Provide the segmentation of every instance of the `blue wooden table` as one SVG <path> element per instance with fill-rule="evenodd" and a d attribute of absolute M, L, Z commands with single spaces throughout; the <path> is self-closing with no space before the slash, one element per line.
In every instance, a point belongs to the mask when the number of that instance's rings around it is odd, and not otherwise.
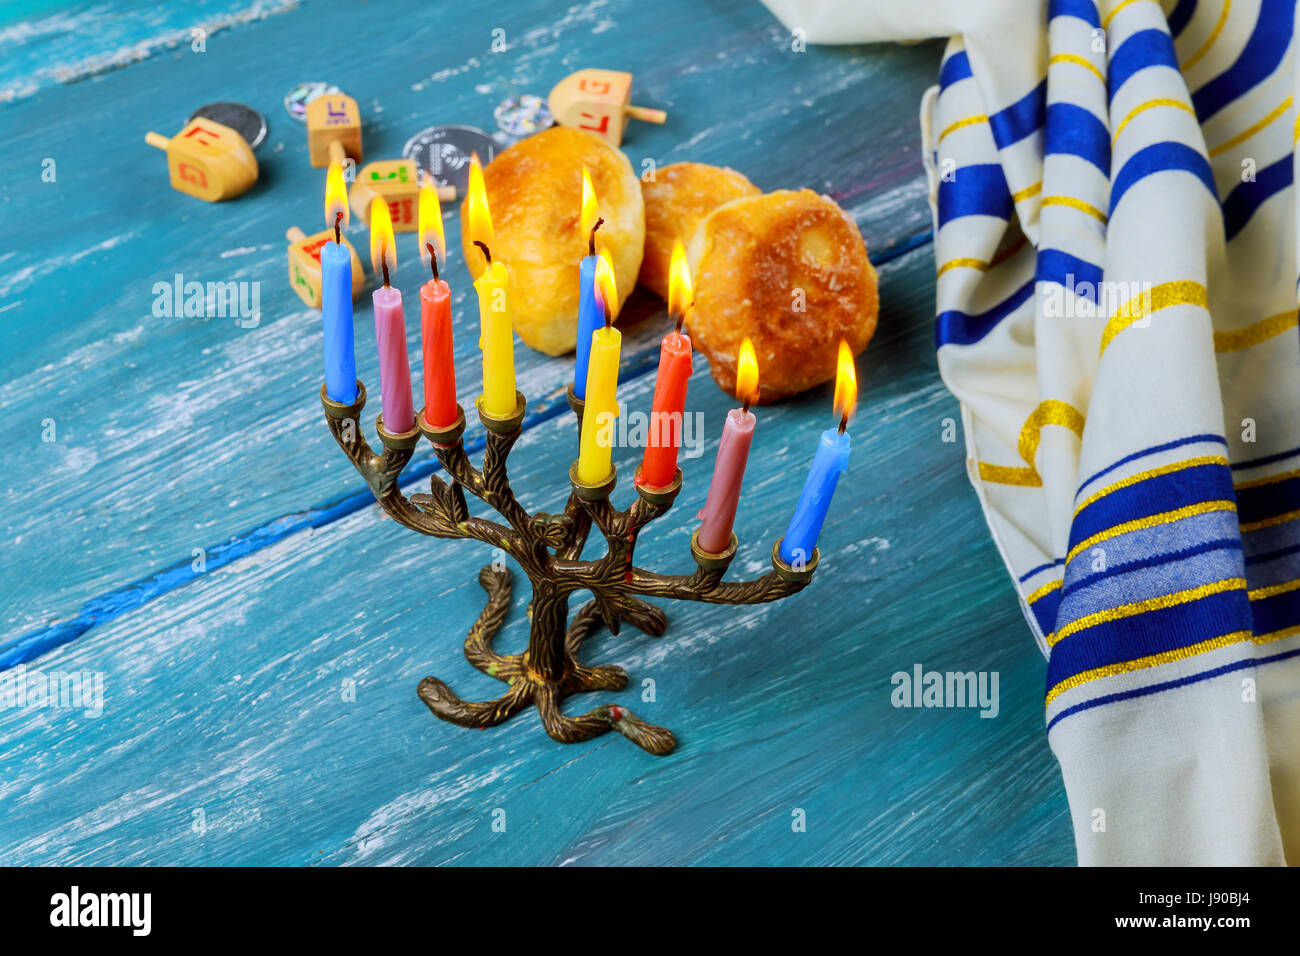
<path fill-rule="evenodd" d="M 215 0 L 167 7 L 27 0 L 0 10 L 0 198 L 6 240 L 0 247 L 0 402 L 11 431 L 1 450 L 0 581 L 5 609 L 0 673 L 100 675 L 104 711 L 33 705 L 0 708 L 0 863 L 255 864 L 814 864 L 1071 863 L 1074 854 L 1061 779 L 1042 732 L 1043 670 L 966 478 L 963 445 L 943 438 L 959 409 L 938 379 L 933 352 L 933 259 L 915 111 L 938 66 L 939 46 L 791 49 L 789 33 L 751 0 L 502 2 L 486 18 L 473 3 Z M 678 734 L 676 753 L 652 758 L 615 734 L 567 747 L 547 740 L 533 711 L 483 733 L 437 722 L 414 694 L 421 676 L 438 675 L 467 697 L 496 695 L 499 685 L 466 666 L 459 645 L 483 602 L 476 571 L 491 558 L 480 544 L 423 539 L 385 520 L 328 434 L 320 412 L 320 320 L 286 284 L 284 229 L 319 227 L 323 173 L 307 164 L 305 134 L 279 103 L 294 83 L 325 78 L 353 94 L 362 106 L 367 159 L 396 157 L 412 132 L 439 122 L 493 127 L 492 106 L 510 94 L 547 92 L 562 75 L 587 65 L 634 71 L 638 102 L 670 112 L 665 127 L 635 124 L 623 144 L 632 162 L 694 160 L 738 167 L 765 189 L 807 186 L 830 194 L 856 218 L 881 275 L 880 328 L 858 365 L 865 391 L 853 429 L 855 450 L 822 538 L 823 566 L 801 595 L 757 609 L 673 604 L 666 637 L 599 633 L 584 655 L 628 667 L 627 691 L 569 703 L 620 702 Z M 167 189 L 163 156 L 142 142 L 147 129 L 173 134 L 198 104 L 242 100 L 269 115 L 259 183 L 241 200 L 211 206 Z M 761 574 L 831 409 L 827 388 L 762 410 L 738 526 L 737 575 Z M 511 460 L 516 489 L 530 509 L 561 507 L 577 434 L 562 397 L 573 359 L 550 359 L 518 345 L 519 386 L 531 399 L 526 432 Z M 671 572 L 690 568 L 688 543 L 728 400 L 698 360 L 689 401 L 714 426 L 702 459 L 688 462 L 679 505 L 643 536 L 638 563 Z M 914 667 L 1000 673 L 1000 712 L 991 720 L 970 709 L 895 709 L 890 676 Z M 154 283 L 191 280 L 260 282 L 261 322 L 154 316 Z M 620 397 L 648 409 L 663 305 L 641 294 L 629 304 Z M 462 403 L 470 407 L 478 386 L 475 307 L 455 240 L 451 265 Z M 359 376 L 376 386 L 377 367 L 368 300 L 357 311 Z M 526 588 L 520 586 L 502 646 L 523 647 Z M 410 256 L 397 274 L 408 291 L 423 277 Z M 615 463 L 631 475 L 636 450 L 618 449 Z M 492 29 L 503 29 L 508 49 L 491 53 Z"/>

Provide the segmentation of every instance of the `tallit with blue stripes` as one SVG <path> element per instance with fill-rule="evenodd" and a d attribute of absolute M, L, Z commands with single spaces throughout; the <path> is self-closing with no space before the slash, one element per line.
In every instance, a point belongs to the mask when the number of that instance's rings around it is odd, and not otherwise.
<path fill-rule="evenodd" d="M 935 226 L 938 361 L 942 378 L 961 403 L 970 477 L 1046 662 L 1045 723 L 1069 796 L 1079 861 L 1086 864 L 1300 864 L 1300 336 L 1297 332 L 1297 277 L 1295 0 L 875 0 L 766 0 L 789 27 L 802 29 L 810 43 L 950 37 L 936 86 L 923 99 L 921 121 Z"/>

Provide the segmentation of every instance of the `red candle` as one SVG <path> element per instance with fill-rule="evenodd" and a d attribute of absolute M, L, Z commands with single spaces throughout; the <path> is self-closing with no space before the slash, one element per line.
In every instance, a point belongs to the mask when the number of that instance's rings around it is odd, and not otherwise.
<path fill-rule="evenodd" d="M 445 257 L 445 243 L 439 201 L 435 190 L 426 176 L 419 193 L 418 212 L 418 230 L 421 260 L 432 270 L 432 277 L 420 289 L 422 346 L 424 374 L 425 421 L 432 428 L 446 428 L 455 423 L 458 414 L 449 285 L 439 275 L 439 259 Z"/>
<path fill-rule="evenodd" d="M 455 423 L 458 413 L 449 286 L 445 280 L 435 278 L 425 282 L 420 288 L 422 344 L 424 372 L 425 423 L 434 428 L 447 427 Z"/>
<path fill-rule="evenodd" d="M 692 348 L 690 338 L 676 329 L 663 338 L 654 394 L 647 446 L 644 453 L 642 466 L 636 478 L 637 484 L 659 487 L 671 485 L 676 473 L 678 456 L 681 444 L 685 398 L 692 369 Z"/>
<path fill-rule="evenodd" d="M 635 478 L 636 484 L 657 487 L 669 486 L 675 478 L 682 435 L 684 407 L 687 388 L 692 369 L 692 348 L 690 338 L 681 331 L 687 310 L 692 304 L 692 285 L 682 243 L 678 240 L 674 245 L 670 262 L 669 311 L 677 317 L 677 327 L 662 339 L 647 445 L 641 468 Z"/>
<path fill-rule="evenodd" d="M 737 395 L 743 402 L 743 406 L 728 412 L 717 454 L 714 471 L 705 505 L 697 515 L 701 520 L 697 541 L 701 549 L 714 553 L 724 552 L 729 544 L 756 420 L 749 408 L 752 398 L 757 395 L 757 362 L 750 339 L 744 338 L 740 350 L 737 371 Z"/>

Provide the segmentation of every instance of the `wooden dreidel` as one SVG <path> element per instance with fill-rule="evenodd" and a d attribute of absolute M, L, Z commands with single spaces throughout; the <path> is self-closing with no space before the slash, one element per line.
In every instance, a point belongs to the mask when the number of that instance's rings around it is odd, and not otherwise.
<path fill-rule="evenodd" d="M 418 228 L 419 173 L 414 159 L 372 161 L 357 173 L 349 198 L 352 211 L 361 221 L 369 225 L 369 211 L 372 200 L 377 196 L 382 196 L 388 204 L 394 232 L 415 232 Z M 456 187 L 448 185 L 435 187 L 439 201 L 455 201 Z"/>
<path fill-rule="evenodd" d="M 326 168 L 332 160 L 342 165 L 347 157 L 359 163 L 362 158 L 361 120 L 358 106 L 354 99 L 344 94 L 323 94 L 307 103 L 305 112 L 310 162 L 313 167 Z"/>
<path fill-rule="evenodd" d="M 288 251 L 289 280 L 292 287 L 308 307 L 321 308 L 321 272 L 320 251 L 323 245 L 334 240 L 333 230 L 326 230 L 308 236 L 296 225 L 285 232 L 290 244 Z M 352 261 L 352 297 L 354 301 L 364 288 L 365 274 L 356 251 L 344 236 L 341 241 L 347 247 Z"/>
<path fill-rule="evenodd" d="M 393 230 L 400 233 L 415 232 L 418 228 L 418 204 L 419 184 L 416 164 L 413 158 L 370 162 L 358 171 L 349 194 L 349 200 L 353 213 L 368 226 L 371 203 L 375 197 L 382 197 L 389 207 Z"/>
<path fill-rule="evenodd" d="M 239 133 L 228 127 L 205 118 L 194 118 L 178 134 L 170 139 L 155 132 L 148 132 L 144 138 L 148 144 L 166 152 L 171 186 L 178 191 L 212 202 L 235 198 L 249 189 L 258 179 L 258 165 L 251 149 Z"/>
<path fill-rule="evenodd" d="M 597 133 L 613 146 L 620 146 L 627 118 L 662 124 L 667 120 L 665 111 L 629 105 L 633 77 L 631 73 L 599 69 L 584 69 L 565 77 L 551 91 L 548 98 L 548 107 L 557 122 Z"/>

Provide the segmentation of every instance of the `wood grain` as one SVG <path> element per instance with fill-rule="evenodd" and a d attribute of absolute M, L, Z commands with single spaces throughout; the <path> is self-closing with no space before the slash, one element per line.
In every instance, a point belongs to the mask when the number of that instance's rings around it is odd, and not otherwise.
<path fill-rule="evenodd" d="M 91 608 L 97 622 L 27 666 L 104 673 L 107 702 L 99 719 L 60 709 L 1 709 L 0 863 L 1068 863 L 1073 857 L 1061 781 L 1042 734 L 1042 668 L 965 477 L 962 445 L 940 439 L 957 406 L 938 380 L 933 357 L 933 267 L 914 109 L 937 67 L 938 46 L 817 48 L 798 54 L 758 3 L 502 3 L 489 22 L 466 6 L 391 2 L 380 19 L 354 3 L 319 0 L 219 31 L 201 54 L 159 43 L 145 59 L 72 84 L 45 79 L 0 110 L 0 200 L 21 240 L 0 251 L 0 313 L 14 347 L 0 353 L 0 403 L 21 438 L 0 450 L 0 593 L 9 609 L 0 648 Z M 830 193 L 854 215 L 882 272 L 880 331 L 858 366 L 866 389 L 854 429 L 855 451 L 823 536 L 824 566 L 804 594 L 758 610 L 672 605 L 666 637 L 598 635 L 587 654 L 593 663 L 622 663 L 634 680 L 618 699 L 679 735 L 677 754 L 660 761 L 610 737 L 565 748 L 545 740 L 532 713 L 482 733 L 434 721 L 414 693 L 427 673 L 470 695 L 499 687 L 464 664 L 459 644 L 483 604 L 476 573 L 492 556 L 472 543 L 428 541 L 380 518 L 319 418 L 319 314 L 304 309 L 284 281 L 285 227 L 318 224 L 322 175 L 307 165 L 305 133 L 278 105 L 299 80 L 330 79 L 359 98 L 369 158 L 394 158 L 411 132 L 440 121 L 492 126 L 490 107 L 510 93 L 537 92 L 584 64 L 634 71 L 637 102 L 669 110 L 666 127 L 636 124 L 623 143 L 633 164 L 689 159 L 735 166 L 764 188 L 807 186 Z M 143 130 L 174 131 L 197 104 L 236 98 L 266 111 L 272 130 L 258 156 L 263 180 L 241 200 L 213 207 L 173 193 Z M 758 569 L 788 517 L 831 399 L 825 389 L 762 411 L 738 526 L 738 569 Z M 536 414 L 512 461 L 514 487 L 534 509 L 561 505 L 577 433 L 562 404 L 572 360 L 549 360 L 519 346 L 520 382 Z M 718 427 L 729 403 L 698 362 L 689 399 L 712 426 L 704 458 L 683 463 L 687 482 L 678 505 L 639 544 L 639 562 L 671 571 L 688 568 L 692 516 L 703 501 Z M 999 671 L 1002 712 L 986 721 L 971 710 L 897 710 L 890 705 L 890 675 L 918 663 L 933 669 Z M 262 324 L 242 330 L 232 320 L 155 318 L 153 285 L 179 272 L 192 279 L 260 281 Z M 643 297 L 632 302 L 621 397 L 647 408 L 663 307 Z M 480 380 L 468 278 L 457 256 L 451 266 L 462 401 L 469 407 Z M 4 85 L 33 77 L 40 51 L 6 35 Z M 239 557 L 190 579 L 191 551 L 235 540 Z M 359 374 L 378 383 L 368 307 L 358 308 Z M 518 652 L 526 635 L 519 592 L 501 646 Z M 422 278 L 411 247 L 397 277 L 409 289 Z M 511 48 L 490 54 L 491 28 L 500 26 Z M 57 182 L 40 181 L 43 158 L 57 160 Z M 59 440 L 40 442 L 43 420 L 54 419 Z M 807 811 L 807 832 L 791 832 L 794 809 Z M 635 452 L 619 451 L 620 472 L 631 475 Z M 506 811 L 506 833 L 491 830 L 494 809 Z M 642 701 L 643 679 L 655 680 L 655 701 Z"/>

